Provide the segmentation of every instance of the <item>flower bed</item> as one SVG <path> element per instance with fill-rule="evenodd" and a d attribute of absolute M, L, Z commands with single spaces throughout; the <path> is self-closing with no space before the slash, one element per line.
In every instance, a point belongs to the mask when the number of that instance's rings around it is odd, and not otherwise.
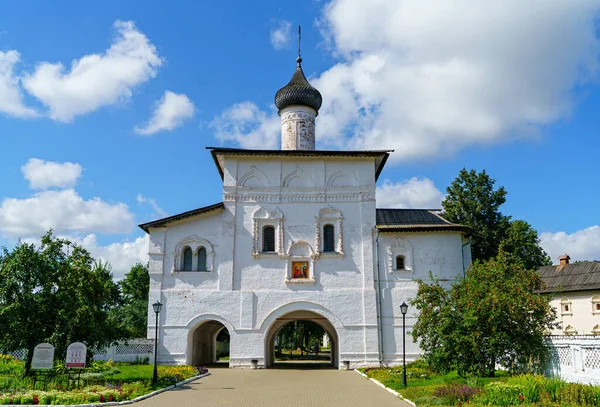
<path fill-rule="evenodd" d="M 498 377 L 490 378 L 480 378 L 476 377 L 464 378 L 459 377 L 455 372 L 444 375 L 431 371 L 421 360 L 407 365 L 407 387 L 402 387 L 402 367 L 385 368 L 381 369 L 375 368 L 360 369 L 368 376 L 397 391 L 404 397 L 414 402 L 419 406 L 462 406 L 466 405 L 479 406 L 545 406 L 568 407 L 583 406 L 600 407 L 600 386 L 567 383 L 559 379 L 533 375 L 508 376 L 505 372 L 497 372 Z"/>
<path fill-rule="evenodd" d="M 106 362 L 99 363 L 95 362 L 81 375 L 79 383 L 68 382 L 67 375 L 62 371 L 60 365 L 50 380 L 46 384 L 46 391 L 41 390 L 42 385 L 39 381 L 34 385 L 33 378 L 22 378 L 22 362 L 0 357 L 0 405 L 13 404 L 26 404 L 30 405 L 43 404 L 59 404 L 63 405 L 96 403 L 131 400 L 141 396 L 166 387 L 197 375 L 206 373 L 208 369 L 198 366 L 158 366 L 158 383 L 152 385 L 153 366 Z"/>

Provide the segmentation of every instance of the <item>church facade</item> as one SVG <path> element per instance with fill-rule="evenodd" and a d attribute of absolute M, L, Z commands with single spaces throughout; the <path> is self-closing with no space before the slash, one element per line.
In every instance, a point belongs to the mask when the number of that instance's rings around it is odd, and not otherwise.
<path fill-rule="evenodd" d="M 150 238 L 149 255 L 150 288 L 148 318 L 148 338 L 155 338 L 155 315 L 151 304 L 159 300 L 163 305 L 159 318 L 159 364 L 204 364 L 216 361 L 216 336 L 225 328 L 230 334 L 230 367 L 271 367 L 274 362 L 275 335 L 282 326 L 294 320 L 311 320 L 323 326 L 331 340 L 331 362 L 334 367 L 345 368 L 402 363 L 402 316 L 399 306 L 416 295 L 416 279 L 427 279 L 430 271 L 447 282 L 463 274 L 472 259 L 467 227 L 450 223 L 429 209 L 376 209 L 375 191 L 377 180 L 391 151 L 315 151 L 315 120 L 322 102 L 320 93 L 305 80 L 299 56 L 296 70 L 290 82 L 276 93 L 275 102 L 282 120 L 282 150 L 255 150 L 208 147 L 223 182 L 223 201 L 216 204 L 140 225 Z M 408 361 L 418 356 L 419 348 L 407 333 L 406 353 Z M 414 309 L 408 308 L 405 331 L 410 332 L 416 316 Z"/>

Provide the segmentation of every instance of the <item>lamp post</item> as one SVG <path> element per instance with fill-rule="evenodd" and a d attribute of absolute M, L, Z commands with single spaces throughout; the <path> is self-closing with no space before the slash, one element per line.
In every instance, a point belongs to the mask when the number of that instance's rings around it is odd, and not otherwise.
<path fill-rule="evenodd" d="M 156 384 L 156 383 L 158 379 L 157 368 L 157 354 L 158 332 L 158 322 L 159 314 L 162 308 L 163 304 L 161 304 L 158 300 L 157 302 L 153 304 L 153 308 L 156 315 L 155 332 L 155 336 L 154 359 L 154 369 L 153 373 L 152 384 Z"/>
<path fill-rule="evenodd" d="M 405 388 L 407 386 L 406 375 L 406 359 L 405 354 L 406 356 L 405 341 L 405 317 L 408 309 L 408 305 L 404 302 L 400 305 L 400 309 L 403 316 L 403 365 L 402 384 Z"/>

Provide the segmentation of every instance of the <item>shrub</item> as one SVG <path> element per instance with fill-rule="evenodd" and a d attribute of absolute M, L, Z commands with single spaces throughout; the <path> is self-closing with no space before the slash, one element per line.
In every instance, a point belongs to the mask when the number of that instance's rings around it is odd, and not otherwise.
<path fill-rule="evenodd" d="M 514 404 L 520 404 L 519 396 L 523 397 L 523 386 L 516 384 L 510 384 L 502 382 L 492 382 L 485 386 L 484 392 L 473 399 L 482 404 L 488 404 L 502 406 L 508 406 Z"/>
<path fill-rule="evenodd" d="M 433 395 L 442 399 L 448 404 L 454 405 L 458 402 L 465 402 L 470 400 L 473 396 L 481 391 L 481 389 L 476 387 L 471 387 L 467 385 L 462 385 L 457 383 L 453 383 L 445 386 L 436 388 Z"/>
<path fill-rule="evenodd" d="M 596 387 L 591 385 L 577 384 L 566 384 L 566 385 L 558 389 L 557 395 L 558 397 L 557 401 L 562 404 L 573 404 L 581 406 L 600 406 L 600 387 Z"/>

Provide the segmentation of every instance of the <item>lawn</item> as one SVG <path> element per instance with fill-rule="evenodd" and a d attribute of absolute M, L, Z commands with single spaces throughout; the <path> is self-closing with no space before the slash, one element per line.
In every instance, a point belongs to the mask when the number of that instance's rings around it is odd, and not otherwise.
<path fill-rule="evenodd" d="M 559 379 L 533 375 L 510 376 L 507 372 L 497 371 L 495 378 L 469 377 L 461 377 L 455 372 L 440 374 L 433 372 L 422 360 L 407 365 L 407 387 L 402 387 L 402 367 L 359 369 L 370 377 L 397 391 L 404 397 L 414 402 L 419 406 L 461 406 L 467 404 L 474 406 L 549 406 L 564 407 L 587 406 L 600 406 L 600 387 L 596 386 L 567 383 Z"/>
<path fill-rule="evenodd" d="M 52 376 L 45 384 L 40 381 L 35 382 L 33 378 L 22 378 L 23 363 L 5 355 L 0 355 L 0 404 L 73 404 L 131 400 L 135 398 L 205 372 L 206 369 L 189 366 L 158 366 L 158 382 L 152 386 L 153 365 L 143 364 L 128 364 L 108 362 L 94 362 L 80 374 L 72 374 L 71 379 L 79 377 L 79 381 L 68 381 L 69 377 L 61 367 L 56 367 L 52 372 Z"/>

